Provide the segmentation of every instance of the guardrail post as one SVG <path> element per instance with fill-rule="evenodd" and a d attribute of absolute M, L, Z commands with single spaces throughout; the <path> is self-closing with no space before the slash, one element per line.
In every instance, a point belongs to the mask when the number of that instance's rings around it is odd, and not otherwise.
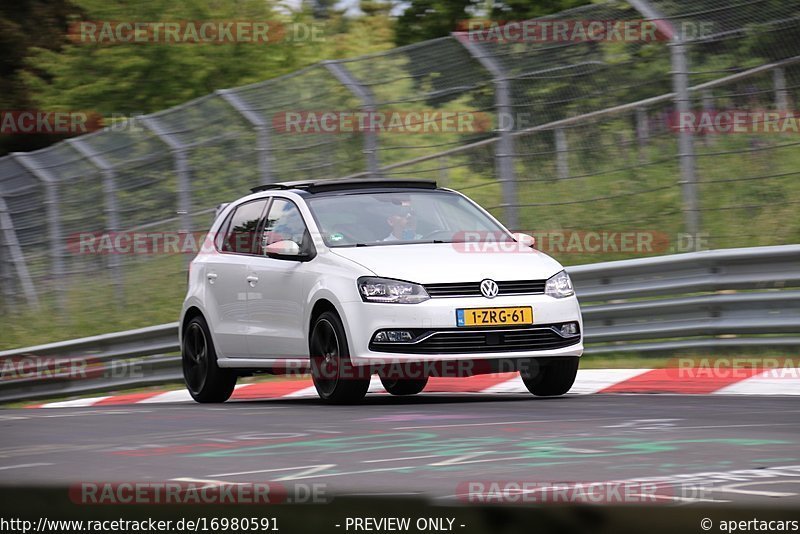
<path fill-rule="evenodd" d="M 337 61 L 323 61 L 322 65 L 343 85 L 355 96 L 360 100 L 362 110 L 368 113 L 375 113 L 377 109 L 374 96 L 369 88 L 361 84 L 341 62 Z M 378 156 L 378 150 L 377 133 L 368 128 L 366 132 L 363 132 L 364 138 L 364 153 L 366 157 L 367 171 L 371 177 L 380 177 L 380 172 Z"/>
<path fill-rule="evenodd" d="M 226 89 L 215 92 L 249 122 L 253 127 L 256 134 L 256 148 L 259 171 L 264 184 L 273 183 L 273 175 L 272 171 L 273 163 L 273 155 L 271 149 L 270 125 L 260 114 L 250 109 L 244 101 L 232 90 Z"/>
<path fill-rule="evenodd" d="M 786 87 L 785 72 L 783 68 L 777 68 L 773 70 L 773 77 L 775 97 L 775 102 L 776 110 L 782 112 L 787 112 L 789 107 L 788 100 L 788 93 Z"/>
<path fill-rule="evenodd" d="M 34 308 L 38 308 L 39 304 L 35 288 L 30 276 L 21 247 L 17 238 L 13 223 L 13 221 L 4 198 L 0 196 L 0 235 L 2 238 L 2 246 L 4 250 L 3 259 L 4 269 L 6 269 L 5 257 L 7 256 L 16 271 L 19 282 L 28 304 Z M 12 285 L 3 283 L 4 291 L 10 304 L 13 302 L 14 293 Z"/>
<path fill-rule="evenodd" d="M 76 137 L 66 141 L 79 153 L 85 157 L 96 167 L 100 170 L 102 178 L 104 195 L 105 231 L 110 235 L 120 230 L 119 213 L 117 198 L 116 173 L 113 166 L 102 156 L 95 151 L 91 146 L 80 138 Z M 124 301 L 125 297 L 120 260 L 117 254 L 110 254 L 108 258 L 108 265 L 111 271 L 116 296 L 115 303 L 118 308 L 124 307 Z"/>
<path fill-rule="evenodd" d="M 188 161 L 187 148 L 182 142 L 166 131 L 156 117 L 143 116 L 138 119 L 168 146 L 172 151 L 177 179 L 177 211 L 182 227 L 177 232 L 182 233 L 192 232 L 191 205 L 191 168 Z M 187 254 L 184 259 L 187 266 L 191 259 Z"/>
<path fill-rule="evenodd" d="M 502 184 L 503 198 L 503 203 L 505 210 L 505 225 L 513 230 L 518 227 L 518 196 L 514 168 L 514 158 L 515 154 L 514 141 L 511 134 L 514 127 L 513 111 L 510 80 L 505 71 L 492 55 L 483 52 L 483 47 L 477 42 L 471 40 L 469 35 L 455 33 L 454 38 L 462 44 L 472 57 L 476 59 L 492 76 L 495 87 L 495 105 L 499 126 L 499 137 L 495 147 L 495 156 L 498 181 Z"/>
<path fill-rule="evenodd" d="M 683 38 L 666 16 L 662 14 L 645 0 L 627 0 L 629 4 L 650 21 L 657 21 L 661 33 L 667 33 L 670 40 L 670 49 L 675 110 L 679 116 L 691 113 L 690 85 L 687 48 Z M 699 233 L 700 225 L 700 217 L 696 177 L 696 167 L 693 132 L 680 130 L 678 143 L 679 151 L 680 181 L 683 201 L 684 223 L 686 232 L 694 236 Z"/>
<path fill-rule="evenodd" d="M 28 154 L 19 153 L 10 154 L 31 174 L 42 182 L 45 195 L 45 208 L 48 227 L 48 236 L 50 249 L 51 267 L 50 271 L 54 282 L 52 288 L 56 295 L 56 304 L 59 309 L 63 310 L 65 306 L 64 283 L 63 279 L 65 274 L 64 263 L 63 243 L 61 233 L 60 197 L 58 180 L 48 169 L 42 168 L 32 161 Z"/>

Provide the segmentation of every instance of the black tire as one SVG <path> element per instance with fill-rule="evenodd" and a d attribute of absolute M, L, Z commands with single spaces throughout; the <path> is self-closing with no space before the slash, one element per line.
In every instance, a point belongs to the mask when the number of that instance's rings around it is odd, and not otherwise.
<path fill-rule="evenodd" d="M 187 389 L 194 400 L 199 403 L 218 403 L 225 402 L 231 395 L 237 382 L 237 375 L 231 370 L 220 368 L 217 364 L 217 357 L 207 323 L 202 316 L 197 316 L 188 323 L 183 333 L 182 347 L 182 362 L 184 378 Z"/>
<path fill-rule="evenodd" d="M 354 403 L 363 399 L 369 387 L 370 381 L 369 373 L 363 368 L 353 366 L 350 360 L 348 344 L 342 323 L 338 316 L 333 312 L 325 311 L 314 321 L 309 338 L 309 349 L 311 357 L 312 376 L 313 382 L 320 398 L 332 404 L 341 404 Z"/>
<path fill-rule="evenodd" d="M 531 359 L 528 366 L 520 370 L 521 377 L 526 387 L 533 395 L 546 397 L 563 395 L 569 391 L 574 383 L 579 365 L 580 357 L 563 357 L 548 359 Z"/>
<path fill-rule="evenodd" d="M 380 379 L 386 391 L 392 395 L 402 396 L 403 395 L 412 395 L 420 393 L 426 387 L 428 380 L 428 376 L 420 379 L 398 379 L 385 377 L 381 376 Z"/>

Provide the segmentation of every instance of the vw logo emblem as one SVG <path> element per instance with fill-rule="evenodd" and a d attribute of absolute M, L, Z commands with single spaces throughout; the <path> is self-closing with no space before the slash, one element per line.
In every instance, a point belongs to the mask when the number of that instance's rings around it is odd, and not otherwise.
<path fill-rule="evenodd" d="M 480 290 L 482 295 L 487 298 L 492 298 L 496 297 L 499 291 L 498 286 L 496 282 L 490 279 L 484 279 L 480 284 Z"/>

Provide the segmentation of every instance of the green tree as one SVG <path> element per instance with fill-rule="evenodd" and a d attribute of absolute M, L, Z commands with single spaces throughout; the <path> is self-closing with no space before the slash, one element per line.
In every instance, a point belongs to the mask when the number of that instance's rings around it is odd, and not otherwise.
<path fill-rule="evenodd" d="M 591 3 L 589 0 L 507 0 L 503 2 L 488 2 L 481 0 L 412 0 L 397 19 L 396 36 L 396 44 L 403 45 L 444 36 L 458 29 L 463 21 L 473 18 L 488 18 L 499 21 L 506 20 L 524 20 L 559 12 L 571 8 Z"/>
<path fill-rule="evenodd" d="M 241 42 L 228 44 L 144 44 L 70 43 L 57 50 L 35 48 L 28 60 L 29 69 L 22 76 L 34 93 L 34 101 L 48 109 L 68 108 L 95 111 L 107 116 L 111 114 L 131 114 L 156 111 L 211 92 L 217 89 L 254 82 L 295 70 L 315 60 L 323 43 L 306 41 L 297 42 L 285 39 L 266 44 Z M 286 25 L 306 21 L 303 13 L 278 14 L 267 3 L 257 0 L 211 3 L 193 0 L 170 1 L 158 0 L 135 4 L 97 0 L 76 0 L 89 20 L 133 21 L 236 20 L 280 21 Z"/>
<path fill-rule="evenodd" d="M 39 46 L 31 49 L 21 78 L 29 89 L 32 101 L 43 109 L 83 110 L 97 112 L 104 116 L 151 113 L 221 89 L 252 83 L 289 73 L 323 59 L 338 58 L 391 47 L 393 38 L 388 10 L 374 10 L 364 16 L 350 18 L 333 12 L 326 22 L 315 21 L 308 11 L 287 12 L 274 9 L 272 4 L 258 0 L 213 3 L 197 0 L 157 0 L 133 5 L 126 2 L 99 0 L 76 0 L 84 20 L 137 21 L 235 20 L 278 21 L 286 28 L 286 37 L 267 44 L 248 43 L 214 44 L 143 44 L 67 43 L 60 48 Z M 303 39 L 303 28 L 317 27 L 317 39 Z"/>
<path fill-rule="evenodd" d="M 35 105 L 31 95 L 31 89 L 22 75 L 28 55 L 33 48 L 45 50 L 58 51 L 66 41 L 65 36 L 69 16 L 80 13 L 80 9 L 66 0 L 18 0 L 14 2 L 0 2 L 0 110 L 29 110 Z M 0 136 L 0 154 L 13 151 L 28 151 L 48 145 L 61 138 L 53 135 L 39 135 L 35 136 Z M 47 73 L 39 70 L 36 74 L 47 80 Z"/>

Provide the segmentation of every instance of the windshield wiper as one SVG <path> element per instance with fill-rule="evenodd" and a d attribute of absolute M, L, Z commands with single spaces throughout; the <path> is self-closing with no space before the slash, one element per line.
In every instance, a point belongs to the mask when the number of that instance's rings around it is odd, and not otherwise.
<path fill-rule="evenodd" d="M 346 245 L 339 245 L 333 248 L 356 247 L 367 247 L 389 245 L 421 244 L 436 244 L 453 243 L 452 241 L 434 240 L 427 241 L 404 240 L 399 240 L 397 241 L 382 241 L 371 243 L 358 243 Z"/>

